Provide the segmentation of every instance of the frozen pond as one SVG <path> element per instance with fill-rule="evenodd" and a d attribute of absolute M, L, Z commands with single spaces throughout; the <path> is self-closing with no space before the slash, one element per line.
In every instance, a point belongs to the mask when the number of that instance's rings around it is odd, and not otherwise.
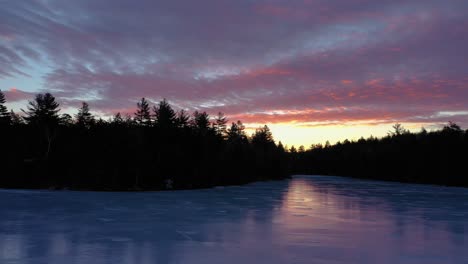
<path fill-rule="evenodd" d="M 337 177 L 297 176 L 288 181 L 254 183 L 249 185 L 189 191 L 132 193 L 99 193 L 93 192 L 0 190 L 0 264 L 45 263 L 50 264 L 77 263 L 93 264 L 108 263 L 231 263 L 235 264 L 264 263 L 298 264 L 303 263 L 468 263 L 468 189 L 365 181 Z"/>

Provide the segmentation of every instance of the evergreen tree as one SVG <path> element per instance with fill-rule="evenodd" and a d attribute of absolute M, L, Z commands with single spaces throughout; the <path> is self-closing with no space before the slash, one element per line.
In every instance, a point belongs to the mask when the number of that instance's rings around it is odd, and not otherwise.
<path fill-rule="evenodd" d="M 463 131 L 460 126 L 455 123 L 451 121 L 449 121 L 448 125 L 446 125 L 444 126 L 442 131 L 445 132 L 458 133 L 462 133 Z"/>
<path fill-rule="evenodd" d="M 24 119 L 19 115 L 12 110 L 10 111 L 11 123 L 13 125 L 20 125 L 24 124 Z"/>
<path fill-rule="evenodd" d="M 48 160 L 51 150 L 53 141 L 55 140 L 56 134 L 56 128 L 60 122 L 60 118 L 58 114 L 59 110 L 59 104 L 55 101 L 55 97 L 49 93 L 35 95 L 35 100 L 29 102 L 28 107 L 28 111 L 24 113 L 26 113 L 26 117 L 24 117 L 28 123 L 38 126 L 46 140 L 46 145 L 44 153 L 44 158 Z"/>
<path fill-rule="evenodd" d="M 116 113 L 118 114 L 115 114 L 112 120 L 112 123 L 118 125 L 122 125 L 124 123 L 124 119 L 122 117 L 120 112 Z"/>
<path fill-rule="evenodd" d="M 60 124 L 68 127 L 72 125 L 73 123 L 73 121 L 72 116 L 66 113 L 65 113 L 60 116 Z"/>
<path fill-rule="evenodd" d="M 218 112 L 218 116 L 217 114 L 214 124 L 213 122 L 214 129 L 217 135 L 221 136 L 223 138 L 227 137 L 226 136 L 227 131 L 226 130 L 227 119 L 225 115 L 221 112 Z"/>
<path fill-rule="evenodd" d="M 285 152 L 285 148 L 282 143 L 280 140 L 277 147 L 280 152 L 283 153 Z"/>
<path fill-rule="evenodd" d="M 100 117 L 101 118 L 99 118 L 96 120 L 95 120 L 94 124 L 99 127 L 103 127 L 107 125 L 106 119 L 105 121 L 104 119 Z"/>
<path fill-rule="evenodd" d="M 205 134 L 210 128 L 210 120 L 209 115 L 205 112 L 201 112 L 195 111 L 193 115 L 194 116 L 193 123 L 194 128 L 200 132 L 200 133 Z"/>
<path fill-rule="evenodd" d="M 245 130 L 245 127 L 239 119 L 237 122 L 237 123 L 232 122 L 231 126 L 227 131 L 227 137 L 228 141 L 232 142 L 239 141 L 243 141 L 247 139 L 247 137 L 244 130 Z"/>
<path fill-rule="evenodd" d="M 124 119 L 124 123 L 128 126 L 131 126 L 135 124 L 137 122 L 133 119 L 132 119 L 131 115 L 127 114 L 126 114 Z"/>
<path fill-rule="evenodd" d="M 305 151 L 305 147 L 302 145 L 300 145 L 297 151 L 300 153 L 304 153 Z"/>
<path fill-rule="evenodd" d="M 59 124 L 60 119 L 58 113 L 60 111 L 59 104 L 55 101 L 55 97 L 48 93 L 40 94 L 36 95 L 34 101 L 29 101 L 27 111 L 25 111 L 26 116 L 24 117 L 26 121 L 30 124 L 35 124 L 49 126 L 55 126 Z"/>
<path fill-rule="evenodd" d="M 290 153 L 295 154 L 297 153 L 297 150 L 294 145 L 292 146 L 291 147 L 289 150 Z"/>
<path fill-rule="evenodd" d="M 135 121 L 138 125 L 149 126 L 151 125 L 151 118 L 150 107 L 148 101 L 144 98 L 142 98 L 140 102 L 137 103 L 137 110 L 134 115 L 135 115 Z"/>
<path fill-rule="evenodd" d="M 396 124 L 392 126 L 393 130 L 394 131 L 389 131 L 388 134 L 390 137 L 404 135 L 402 134 L 407 134 L 410 132 L 404 128 L 400 123 L 396 123 Z"/>
<path fill-rule="evenodd" d="M 76 121 L 78 126 L 86 128 L 90 128 L 95 122 L 95 118 L 94 117 L 89 111 L 89 105 L 85 102 L 83 102 L 81 108 L 77 111 L 79 112 L 75 115 Z"/>
<path fill-rule="evenodd" d="M 185 110 L 181 109 L 177 114 L 176 121 L 176 126 L 180 128 L 182 128 L 187 127 L 189 123 L 190 117 Z"/>
<path fill-rule="evenodd" d="M 5 125 L 9 125 L 11 122 L 11 118 L 10 113 L 9 113 L 7 108 L 4 104 L 6 103 L 5 97 L 1 90 L 0 91 L 0 126 Z"/>
<path fill-rule="evenodd" d="M 153 107 L 154 114 L 155 118 L 155 123 L 158 127 L 166 129 L 169 128 L 173 128 L 176 124 L 176 114 L 175 112 L 166 100 L 167 99 L 164 99 L 160 102 L 159 102 L 158 106 Z"/>
<path fill-rule="evenodd" d="M 252 136 L 252 144 L 259 146 L 265 146 L 263 147 L 274 145 L 274 142 L 272 134 L 268 126 L 266 124 L 265 126 L 258 128 L 257 128 L 255 132 Z"/>

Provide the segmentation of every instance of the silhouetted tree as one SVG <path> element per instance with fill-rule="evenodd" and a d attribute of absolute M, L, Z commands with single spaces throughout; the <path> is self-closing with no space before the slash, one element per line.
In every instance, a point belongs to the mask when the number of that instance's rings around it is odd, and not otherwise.
<path fill-rule="evenodd" d="M 52 143 L 56 136 L 57 131 L 56 129 L 60 122 L 60 118 L 58 114 L 59 110 L 59 104 L 55 101 L 55 97 L 49 93 L 43 94 L 38 94 L 33 101 L 29 101 L 27 111 L 25 111 L 26 115 L 24 118 L 28 123 L 28 124 L 35 125 L 41 130 L 44 137 L 46 141 L 46 147 L 44 153 L 44 158 L 48 160 L 52 145 Z"/>
<path fill-rule="evenodd" d="M 0 89 L 0 126 L 5 125 L 9 125 L 11 122 L 11 117 L 9 112 L 6 106 L 5 105 L 6 102 L 5 97 L 2 91 Z"/>
<path fill-rule="evenodd" d="M 232 122 L 231 126 L 227 131 L 227 135 L 228 141 L 232 142 L 241 141 L 246 141 L 247 139 L 247 137 L 245 133 L 245 127 L 239 119 L 237 122 L 237 123 Z"/>
<path fill-rule="evenodd" d="M 151 125 L 151 118 L 150 107 L 148 101 L 144 98 L 142 98 L 140 102 L 137 103 L 137 110 L 134 115 L 135 115 L 135 122 L 140 125 L 149 126 Z"/>
<path fill-rule="evenodd" d="M 186 111 L 182 109 L 179 111 L 178 111 L 176 119 L 176 126 L 180 128 L 184 128 L 188 126 L 189 124 L 190 117 Z"/>
<path fill-rule="evenodd" d="M 460 126 L 455 123 L 451 121 L 449 121 L 449 123 L 443 127 L 443 131 L 448 132 L 458 133 L 462 133 L 463 131 Z"/>
<path fill-rule="evenodd" d="M 285 148 L 282 143 L 283 142 L 279 141 L 278 146 L 277 146 L 279 151 L 281 152 L 285 152 Z"/>
<path fill-rule="evenodd" d="M 73 121 L 72 116 L 66 113 L 65 113 L 61 115 L 60 116 L 60 124 L 68 127 L 72 125 L 73 123 Z"/>
<path fill-rule="evenodd" d="M 297 151 L 300 153 L 304 153 L 305 151 L 305 149 L 303 145 L 300 145 Z"/>
<path fill-rule="evenodd" d="M 272 134 L 268 126 L 266 125 L 262 127 L 256 129 L 255 133 L 252 136 L 252 144 L 257 145 L 264 147 L 268 147 L 274 145 L 274 142 Z"/>
<path fill-rule="evenodd" d="M 215 132 L 218 135 L 222 138 L 224 139 L 226 137 L 227 129 L 226 131 L 227 125 L 226 127 L 227 121 L 227 119 L 223 112 L 218 112 L 218 115 L 217 115 L 213 124 Z"/>
<path fill-rule="evenodd" d="M 36 124 L 40 125 L 49 126 L 49 127 L 58 125 L 60 120 L 58 113 L 60 111 L 59 104 L 55 101 L 55 97 L 48 93 L 43 94 L 38 94 L 33 101 L 29 101 L 27 111 L 25 111 L 26 116 L 24 117 L 26 121 L 30 124 Z"/>
<path fill-rule="evenodd" d="M 291 146 L 289 150 L 290 153 L 295 154 L 297 153 L 297 149 L 293 146 Z"/>
<path fill-rule="evenodd" d="M 10 111 L 11 123 L 13 125 L 20 125 L 24 124 L 24 119 L 19 115 L 12 110 Z"/>
<path fill-rule="evenodd" d="M 409 133 L 409 131 L 404 128 L 400 123 L 396 123 L 396 124 L 392 126 L 393 130 L 394 131 L 389 131 L 388 134 L 390 136 L 400 136 L 400 135 Z"/>
<path fill-rule="evenodd" d="M 159 128 L 166 129 L 175 127 L 176 123 L 177 123 L 176 114 L 175 112 L 166 100 L 167 99 L 163 99 L 163 100 L 159 102 L 158 106 L 154 106 L 153 109 L 155 119 L 155 123 Z"/>
<path fill-rule="evenodd" d="M 193 126 L 196 130 L 202 134 L 206 134 L 209 131 L 210 127 L 210 120 L 209 115 L 205 112 L 201 112 L 195 111 L 193 115 Z"/>
<path fill-rule="evenodd" d="M 85 102 L 82 102 L 82 106 L 78 109 L 78 113 L 75 116 L 76 121 L 78 126 L 85 128 L 90 128 L 95 122 L 94 116 L 90 113 L 89 109 L 89 105 Z"/>
<path fill-rule="evenodd" d="M 118 125 L 122 125 L 124 122 L 124 120 L 121 115 L 119 111 L 117 114 L 115 114 L 112 120 L 112 123 Z"/>

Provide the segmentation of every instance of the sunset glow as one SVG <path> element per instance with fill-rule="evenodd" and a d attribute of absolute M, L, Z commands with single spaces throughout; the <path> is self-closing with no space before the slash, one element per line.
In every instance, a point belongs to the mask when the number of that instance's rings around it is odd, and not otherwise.
<path fill-rule="evenodd" d="M 133 114 L 138 99 L 145 97 L 154 104 L 165 97 L 176 109 L 206 111 L 212 115 L 222 111 L 233 122 L 240 120 L 251 130 L 266 123 L 271 129 L 276 141 L 295 146 L 337 141 L 372 136 L 384 136 L 394 123 L 403 123 L 409 130 L 418 131 L 422 126 L 432 129 L 452 120 L 464 127 L 468 125 L 468 1 L 418 0 L 373 1 L 369 0 L 266 1 L 224 1 L 214 0 L 192 1 L 143 1 L 131 2 L 123 0 L 78 1 L 39 0 L 10 2 L 0 7 L 0 88 L 5 94 L 9 107 L 18 112 L 36 93 L 50 91 L 57 97 L 63 111 L 74 114 L 81 101 L 87 101 L 93 113 L 106 117 L 119 112 Z"/>

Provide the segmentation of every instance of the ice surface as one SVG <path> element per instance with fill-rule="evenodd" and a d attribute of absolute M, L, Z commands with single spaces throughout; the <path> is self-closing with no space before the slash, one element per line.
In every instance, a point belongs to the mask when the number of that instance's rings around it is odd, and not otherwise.
<path fill-rule="evenodd" d="M 337 177 L 307 176 L 297 176 L 288 181 L 254 183 L 250 185 L 189 191 L 130 193 L 111 193 L 60 191 L 24 191 L 0 190 L 0 264 L 80 263 L 90 264 L 113 263 L 269 263 L 295 264 L 306 263 L 468 263 L 468 189 L 357 180 Z"/>

